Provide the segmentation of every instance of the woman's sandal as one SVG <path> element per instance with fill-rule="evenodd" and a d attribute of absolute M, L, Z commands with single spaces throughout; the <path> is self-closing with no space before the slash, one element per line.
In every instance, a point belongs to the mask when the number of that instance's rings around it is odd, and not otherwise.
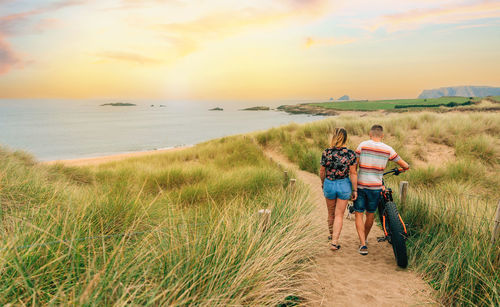
<path fill-rule="evenodd" d="M 341 247 L 340 245 L 336 244 L 330 243 L 330 249 L 333 251 L 339 250 Z"/>

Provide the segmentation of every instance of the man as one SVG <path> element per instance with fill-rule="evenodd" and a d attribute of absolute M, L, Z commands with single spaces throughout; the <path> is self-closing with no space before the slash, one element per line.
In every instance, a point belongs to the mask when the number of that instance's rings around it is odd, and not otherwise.
<path fill-rule="evenodd" d="M 357 156 L 357 162 L 359 167 L 358 176 L 358 196 L 354 203 L 355 217 L 355 222 L 360 242 L 359 254 L 364 255 L 368 255 L 368 249 L 366 241 L 374 221 L 374 214 L 382 195 L 382 176 L 387 163 L 389 160 L 397 163 L 405 171 L 409 169 L 409 165 L 396 153 L 392 147 L 382 142 L 383 136 L 383 127 L 379 125 L 373 125 L 369 131 L 370 140 L 361 142 L 355 152 Z M 366 221 L 363 221 L 363 214 L 366 210 Z"/>

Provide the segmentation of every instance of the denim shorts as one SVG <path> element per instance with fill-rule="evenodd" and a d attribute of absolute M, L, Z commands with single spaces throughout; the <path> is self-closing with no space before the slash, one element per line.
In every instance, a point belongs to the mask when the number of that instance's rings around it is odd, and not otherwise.
<path fill-rule="evenodd" d="M 376 190 L 364 189 L 358 189 L 358 194 L 357 198 L 354 202 L 354 210 L 361 213 L 365 211 L 365 210 L 369 213 L 374 213 L 378 206 L 378 204 L 381 199 L 381 189 Z"/>
<path fill-rule="evenodd" d="M 349 178 L 342 179 L 334 180 L 325 179 L 323 189 L 324 194 L 325 198 L 330 199 L 337 199 L 348 200 L 352 193 L 352 187 L 351 182 Z"/>

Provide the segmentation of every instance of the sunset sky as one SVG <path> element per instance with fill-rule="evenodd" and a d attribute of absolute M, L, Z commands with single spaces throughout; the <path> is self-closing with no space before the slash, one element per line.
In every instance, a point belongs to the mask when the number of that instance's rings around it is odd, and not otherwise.
<path fill-rule="evenodd" d="M 30 1 L 0 0 L 0 98 L 91 98 L 215 100 L 220 99 L 326 99 L 347 94 L 353 98 L 367 99 L 416 97 L 423 89 L 457 85 L 483 85 L 500 86 L 500 1 L 438 0 L 331 0 L 204 0 L 194 1 L 172 0 L 104 0 Z"/>

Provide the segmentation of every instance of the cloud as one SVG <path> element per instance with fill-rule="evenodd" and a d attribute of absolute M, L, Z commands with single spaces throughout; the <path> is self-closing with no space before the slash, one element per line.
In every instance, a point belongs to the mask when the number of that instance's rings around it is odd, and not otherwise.
<path fill-rule="evenodd" d="M 17 65 L 21 62 L 19 57 L 12 49 L 6 40 L 0 35 L 0 74 L 4 74 L 8 72 L 12 67 Z"/>
<path fill-rule="evenodd" d="M 330 38 L 319 38 L 307 37 L 305 41 L 305 46 L 308 48 L 315 46 L 328 46 L 343 45 L 352 43 L 356 41 L 358 39 L 352 38 L 344 38 L 340 39 Z"/>
<path fill-rule="evenodd" d="M 162 63 L 160 60 L 142 55 L 137 53 L 126 52 L 118 51 L 107 51 L 105 52 L 101 52 L 96 54 L 96 56 L 102 59 L 107 60 L 111 60 L 128 62 L 143 65 L 147 65 L 158 64 Z"/>
<path fill-rule="evenodd" d="M 169 5 L 173 5 L 182 6 L 186 4 L 181 0 L 122 0 L 114 5 L 108 7 L 100 10 L 107 11 L 133 10 L 135 9 L 146 8 L 150 8 L 153 6 L 157 7 L 162 5 L 166 6 Z"/>
<path fill-rule="evenodd" d="M 498 23 L 482 23 L 480 24 L 472 24 L 462 25 L 454 27 L 454 29 L 458 30 L 459 29 L 465 29 L 476 28 L 489 27 L 494 26 L 498 26 Z"/>
<path fill-rule="evenodd" d="M 18 66 L 23 62 L 21 58 L 12 48 L 6 39 L 6 37 L 17 34 L 23 31 L 25 24 L 29 17 L 35 16 L 41 14 L 71 6 L 82 4 L 86 2 L 82 0 L 70 0 L 66 1 L 62 1 L 56 2 L 34 9 L 18 13 L 7 15 L 0 17 L 0 74 L 6 74 L 13 66 Z M 54 19 L 45 19 L 38 23 L 31 31 L 39 32 L 54 24 Z M 7 0 L 0 0 L 0 4 L 11 2 Z"/>
<path fill-rule="evenodd" d="M 54 28 L 58 26 L 60 22 L 60 20 L 52 18 L 46 18 L 44 19 L 43 19 L 38 22 L 37 23 L 34 28 L 34 31 L 38 33 L 42 33 L 49 29 L 50 29 Z"/>
<path fill-rule="evenodd" d="M 156 24 L 152 28 L 157 31 L 168 37 L 168 41 L 177 49 L 177 54 L 182 55 L 186 55 L 195 51 L 201 47 L 205 42 L 223 39 L 251 29 L 268 26 L 274 26 L 287 21 L 301 19 L 306 22 L 312 21 L 326 12 L 327 0 L 281 0 L 274 3 L 275 5 L 271 7 L 261 8 L 248 7 L 236 10 L 213 12 L 194 20 L 185 22 L 162 24 Z"/>
<path fill-rule="evenodd" d="M 458 23 L 473 20 L 488 18 L 496 18 L 500 17 L 500 1 L 480 1 L 480 2 L 472 3 L 450 4 L 443 7 L 423 9 L 418 9 L 412 10 L 402 13 L 386 15 L 378 19 L 367 26 L 369 30 L 374 31 L 383 28 L 390 32 L 402 30 L 413 30 L 427 24 L 441 24 Z"/>
<path fill-rule="evenodd" d="M 66 1 L 60 1 L 56 2 L 30 10 L 24 11 L 25 12 L 16 13 L 0 17 L 0 32 L 6 35 L 13 35 L 18 33 L 22 31 L 29 17 L 30 17 L 46 13 L 72 6 L 84 4 L 86 2 L 82 0 L 70 0 Z"/>

